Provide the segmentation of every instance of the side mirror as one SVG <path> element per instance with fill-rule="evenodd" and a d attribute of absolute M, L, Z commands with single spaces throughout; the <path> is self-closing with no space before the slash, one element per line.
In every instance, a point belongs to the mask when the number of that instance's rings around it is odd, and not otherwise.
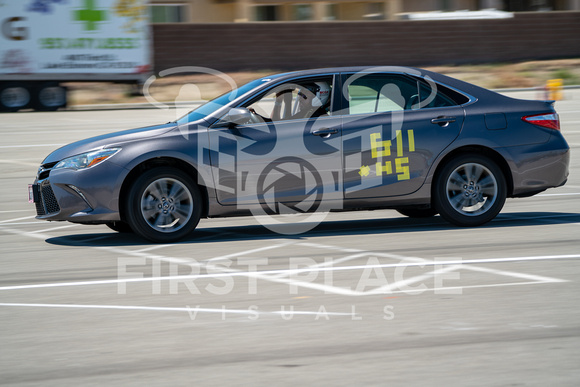
<path fill-rule="evenodd" d="M 233 126 L 245 124 L 251 122 L 252 117 L 252 113 L 248 109 L 244 108 L 232 108 L 226 115 L 222 120 L 223 122 Z"/>

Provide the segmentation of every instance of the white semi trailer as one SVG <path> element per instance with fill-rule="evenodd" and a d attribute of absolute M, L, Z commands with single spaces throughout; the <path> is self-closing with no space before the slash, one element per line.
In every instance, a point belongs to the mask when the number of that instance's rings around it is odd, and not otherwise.
<path fill-rule="evenodd" d="M 67 105 L 66 88 L 61 85 L 65 82 L 111 82 L 141 84 L 152 73 L 151 44 L 146 0 L 0 0 L 0 111 L 16 111 L 30 108 L 43 111 L 55 110 Z"/>

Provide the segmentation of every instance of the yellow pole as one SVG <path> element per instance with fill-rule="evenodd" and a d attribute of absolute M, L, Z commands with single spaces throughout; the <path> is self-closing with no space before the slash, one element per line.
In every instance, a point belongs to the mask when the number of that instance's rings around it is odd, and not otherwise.
<path fill-rule="evenodd" d="M 548 80 L 546 84 L 546 88 L 548 92 L 548 99 L 553 100 L 561 100 L 562 98 L 563 79 L 552 79 Z"/>

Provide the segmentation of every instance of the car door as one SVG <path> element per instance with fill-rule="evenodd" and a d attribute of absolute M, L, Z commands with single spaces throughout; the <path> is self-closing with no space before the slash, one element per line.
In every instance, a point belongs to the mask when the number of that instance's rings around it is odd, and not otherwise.
<path fill-rule="evenodd" d="M 216 189 L 217 200 L 221 205 L 245 208 L 259 205 L 268 214 L 316 211 L 322 202 L 329 203 L 342 200 L 341 137 L 341 118 L 334 115 L 332 90 L 334 81 L 334 76 L 302 78 L 280 83 L 230 111 L 244 114 L 244 108 L 252 111 L 251 119 L 240 123 L 231 123 L 227 115 L 209 128 L 210 156 Z M 325 103 L 317 113 L 306 112 L 307 116 L 300 116 L 297 106 L 300 90 L 317 83 L 328 85 Z"/>
<path fill-rule="evenodd" d="M 344 194 L 345 199 L 386 197 L 410 194 L 421 187 L 435 158 L 458 136 L 464 122 L 464 111 L 457 101 L 445 94 L 443 89 L 432 81 L 400 73 L 357 73 L 342 75 L 343 102 L 343 134 Z"/>

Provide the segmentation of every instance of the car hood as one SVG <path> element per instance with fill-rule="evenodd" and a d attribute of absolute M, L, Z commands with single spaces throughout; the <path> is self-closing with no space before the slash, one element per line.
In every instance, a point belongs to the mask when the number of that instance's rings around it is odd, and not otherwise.
<path fill-rule="evenodd" d="M 166 124 L 146 127 L 112 133 L 82 140 L 66 145 L 56 150 L 46 157 L 42 164 L 57 162 L 65 158 L 73 156 L 111 145 L 157 136 L 168 132 L 176 127 L 176 123 L 172 122 Z"/>

